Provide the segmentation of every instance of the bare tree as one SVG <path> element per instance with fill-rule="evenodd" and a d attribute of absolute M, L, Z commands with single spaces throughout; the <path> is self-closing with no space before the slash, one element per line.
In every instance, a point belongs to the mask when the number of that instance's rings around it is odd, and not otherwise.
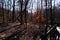
<path fill-rule="evenodd" d="M 2 11 L 3 15 L 3 24 L 4 22 L 4 9 L 3 11 L 4 0 L 2 0 L 2 7 L 3 13 Z"/>
<path fill-rule="evenodd" d="M 23 23 L 23 17 L 22 19 L 23 15 L 23 11 L 25 11 L 24 16 L 25 14 L 25 22 L 27 22 L 26 19 L 26 11 L 29 0 L 20 0 L 18 1 L 20 5 L 20 13 L 18 17 L 20 17 L 20 20 L 18 19 L 21 24 Z M 23 8 L 23 6 L 24 6 L 24 7 Z"/>
<path fill-rule="evenodd" d="M 13 8 L 12 19 L 13 23 L 14 22 L 15 18 L 14 19 L 15 15 L 15 0 L 13 0 Z"/>

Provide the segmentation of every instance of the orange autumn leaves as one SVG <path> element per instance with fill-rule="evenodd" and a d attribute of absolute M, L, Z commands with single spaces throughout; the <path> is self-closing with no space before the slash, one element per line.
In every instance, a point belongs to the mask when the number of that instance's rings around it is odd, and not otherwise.
<path fill-rule="evenodd" d="M 46 20 L 46 19 L 43 15 L 34 13 L 32 13 L 33 21 L 36 22 L 40 21 L 41 22 L 45 22 Z"/>

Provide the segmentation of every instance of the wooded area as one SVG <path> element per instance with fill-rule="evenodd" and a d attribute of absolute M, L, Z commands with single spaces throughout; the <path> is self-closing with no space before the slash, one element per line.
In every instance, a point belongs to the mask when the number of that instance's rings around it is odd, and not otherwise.
<path fill-rule="evenodd" d="M 0 0 L 0 6 L 1 4 L 0 9 L 0 39 L 3 40 L 57 40 L 57 34 L 58 32 L 56 30 L 56 25 L 60 24 L 60 10 L 59 12 L 60 8 L 59 9 L 60 5 L 60 4 L 56 6 L 55 2 L 57 1 L 53 0 L 39 0 L 41 1 L 37 0 L 36 0 L 37 6 L 33 12 L 34 7 L 35 7 L 33 2 L 34 0 L 12 0 L 14 1 L 10 0 L 4 1 L 6 0 Z M 31 3 L 29 2 L 31 1 Z M 30 8 L 31 6 L 31 10 Z"/>

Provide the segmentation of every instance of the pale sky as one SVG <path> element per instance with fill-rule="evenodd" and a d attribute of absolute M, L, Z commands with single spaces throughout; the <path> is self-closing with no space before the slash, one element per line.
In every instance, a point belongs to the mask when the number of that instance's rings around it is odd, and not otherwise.
<path fill-rule="evenodd" d="M 38 0 L 30 0 L 28 6 L 27 5 L 28 9 L 27 9 L 30 13 L 32 9 L 32 11 L 36 11 L 37 8 L 37 3 L 38 1 L 38 4 L 40 4 L 40 5 L 38 5 L 40 7 L 41 9 L 41 5 L 40 2 L 41 4 L 41 1 L 40 0 L 36 1 Z M 18 4 L 17 1 L 19 0 L 16 0 L 15 6 L 16 5 L 15 7 L 17 11 L 19 9 L 19 5 L 16 4 Z M 58 3 L 59 5 L 60 0 L 55 0 L 55 3 L 56 7 Z M 8 3 L 12 5 L 11 7 L 13 7 L 13 1 L 13 0 L 12 1 L 11 3 Z M 43 7 L 42 8 L 46 8 L 44 6 L 45 4 L 43 0 L 43 5 L 42 3 Z M 52 5 L 54 5 L 54 0 L 53 0 Z M 6 5 L 7 3 L 7 1 L 9 0 L 6 0 Z M 11 10 L 13 9 L 11 8 L 10 8 Z M 33 5 L 33 9 L 32 7 Z"/>
<path fill-rule="evenodd" d="M 31 7 L 29 6 L 27 6 L 31 8 L 28 9 L 29 12 L 32 12 L 29 10 L 36 11 L 37 8 L 37 1 L 39 5 L 38 6 L 40 6 L 41 9 L 41 2 L 40 0 L 36 1 L 38 0 L 33 0 L 31 3 L 31 0 L 30 1 L 29 5 L 30 3 L 33 4 L 33 9 L 31 4 Z M 60 0 L 55 0 L 55 6 L 57 6 L 57 5 L 60 1 Z M 45 8 L 44 4 L 45 6 L 44 0 L 42 4 L 44 6 L 42 8 Z M 54 0 L 53 0 L 52 5 L 53 7 L 54 3 Z"/>

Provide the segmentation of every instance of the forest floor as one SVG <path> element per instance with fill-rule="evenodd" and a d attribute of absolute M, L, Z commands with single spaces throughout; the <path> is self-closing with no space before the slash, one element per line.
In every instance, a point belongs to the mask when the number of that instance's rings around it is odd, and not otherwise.
<path fill-rule="evenodd" d="M 15 23 L 13 23 L 9 23 L 9 25 L 4 27 L 1 27 L 0 25 L 0 40 L 5 40 L 3 39 L 8 40 L 6 39 L 11 40 L 36 40 L 34 39 L 39 40 L 41 40 L 40 36 L 43 34 L 40 32 L 42 28 L 43 31 L 44 27 L 43 26 L 40 30 L 39 27 L 39 25 L 31 23 L 32 22 L 28 23 L 25 23 L 21 25 L 20 24 L 20 23 L 13 22 Z"/>
<path fill-rule="evenodd" d="M 38 28 L 39 26 L 38 25 L 35 25 L 31 23 L 27 23 L 27 26 L 25 22 L 23 25 L 20 25 L 20 23 L 9 23 L 9 25 L 5 27 L 2 27 L 0 26 L 0 39 L 4 39 L 12 35 L 12 34 L 14 35 L 16 32 L 17 34 L 22 35 L 19 39 L 21 39 L 21 40 L 31 40 L 33 37 L 34 34 L 35 34 L 35 31 L 37 33 L 40 30 Z M 18 32 L 20 32 L 18 33 Z M 20 33 L 21 33 L 21 34 Z M 23 34 L 23 35 L 22 34 Z"/>

